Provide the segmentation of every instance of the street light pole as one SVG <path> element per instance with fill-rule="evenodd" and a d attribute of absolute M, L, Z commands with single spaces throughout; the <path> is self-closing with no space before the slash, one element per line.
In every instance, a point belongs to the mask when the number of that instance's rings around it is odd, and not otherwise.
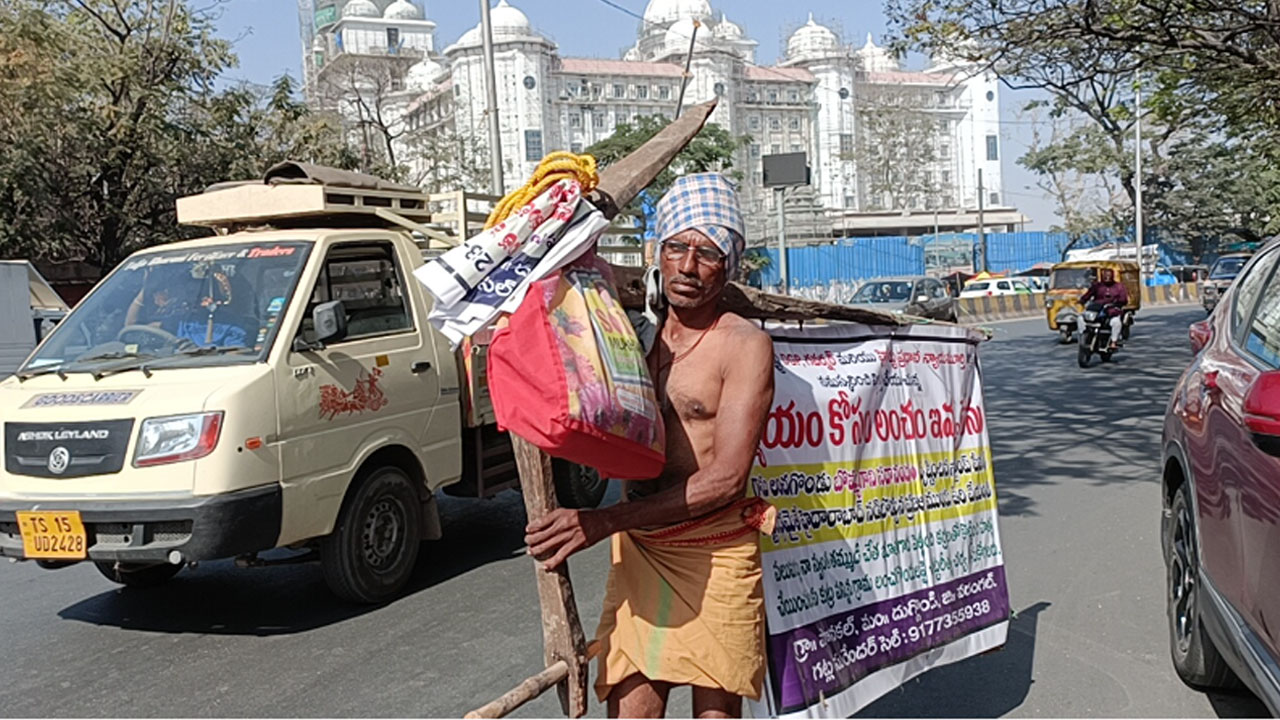
<path fill-rule="evenodd" d="M 983 171 L 980 167 L 978 170 L 978 238 L 980 255 L 981 271 L 985 272 L 988 268 L 987 247 L 985 229 L 984 206 L 984 196 L 985 192 L 983 178 Z"/>
<path fill-rule="evenodd" d="M 486 113 L 488 120 L 491 163 L 491 191 L 498 196 L 504 195 L 505 190 L 504 185 L 500 121 L 498 115 L 498 109 L 494 49 L 490 16 L 489 0 L 480 0 L 485 80 L 487 88 L 487 108 Z"/>
<path fill-rule="evenodd" d="M 1139 75 L 1135 83 L 1136 96 L 1135 107 L 1135 232 L 1136 258 L 1139 268 L 1139 278 L 1141 283 L 1144 272 L 1143 259 L 1144 228 L 1143 221 L 1142 132 L 1141 126 L 1142 108 L 1142 96 Z"/>
<path fill-rule="evenodd" d="M 785 227 L 785 187 L 779 187 L 777 196 L 778 202 L 778 236 L 780 268 L 781 294 L 785 295 L 789 294 L 789 276 Z"/>

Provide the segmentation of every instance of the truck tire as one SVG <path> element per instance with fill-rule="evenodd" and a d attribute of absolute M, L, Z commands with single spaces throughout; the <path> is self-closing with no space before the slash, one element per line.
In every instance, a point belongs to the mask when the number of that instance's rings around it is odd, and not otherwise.
<path fill-rule="evenodd" d="M 178 565 L 167 563 L 149 565 L 130 563 L 120 563 L 113 561 L 94 561 L 94 565 L 105 578 L 129 588 L 143 589 L 155 587 L 165 584 L 183 569 L 183 565 Z"/>
<path fill-rule="evenodd" d="M 414 570 L 421 540 L 421 501 L 415 484 L 403 470 L 394 466 L 382 466 L 362 474 L 344 500 L 333 532 L 321 539 L 320 547 L 321 566 L 326 583 L 334 594 L 345 601 L 361 604 L 376 604 L 390 599 L 403 589 Z"/>
<path fill-rule="evenodd" d="M 601 477 L 597 471 L 560 459 L 553 459 L 552 463 L 553 475 L 558 503 L 563 507 L 571 509 L 590 509 L 598 507 L 602 501 L 608 486 L 608 480 Z"/>

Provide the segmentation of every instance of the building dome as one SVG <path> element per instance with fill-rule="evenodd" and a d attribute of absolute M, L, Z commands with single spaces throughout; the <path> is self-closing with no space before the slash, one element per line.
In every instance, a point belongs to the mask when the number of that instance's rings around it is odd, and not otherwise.
<path fill-rule="evenodd" d="M 677 21 L 667 29 L 664 38 L 664 48 L 668 54 L 675 53 L 683 54 L 688 53 L 691 39 L 694 39 L 694 52 L 706 51 L 710 48 L 709 39 L 710 34 L 705 28 L 698 28 L 695 36 L 694 18 L 686 17 Z"/>
<path fill-rule="evenodd" d="M 808 21 L 794 32 L 787 41 L 787 50 L 786 55 L 789 60 L 797 60 L 821 58 L 836 54 L 840 51 L 840 40 L 834 31 L 815 22 L 811 12 Z"/>
<path fill-rule="evenodd" d="M 342 16 L 343 18 L 354 17 L 379 18 L 382 14 L 374 3 L 370 0 L 351 0 L 343 7 Z"/>
<path fill-rule="evenodd" d="M 866 44 L 854 54 L 861 60 L 864 71 L 869 72 L 893 72 L 900 69 L 896 60 L 888 50 L 875 45 L 872 34 L 868 33 Z"/>
<path fill-rule="evenodd" d="M 675 22 L 682 19 L 694 19 L 705 22 L 712 19 L 712 12 L 708 0 L 650 0 L 644 13 L 644 20 L 646 24 L 665 24 Z"/>
<path fill-rule="evenodd" d="M 503 37 L 518 37 L 533 35 L 532 26 L 527 16 L 520 10 L 508 4 L 507 0 L 502 0 L 492 9 L 490 18 L 495 39 Z"/>
<path fill-rule="evenodd" d="M 399 20 L 419 20 L 423 19 L 423 15 L 420 9 L 408 0 L 396 0 L 389 5 L 383 14 L 384 19 Z"/>
<path fill-rule="evenodd" d="M 426 58 L 413 65 L 407 72 L 404 79 L 405 89 L 421 92 L 428 90 L 434 85 L 436 80 L 445 69 L 441 64 L 430 58 Z"/>
<path fill-rule="evenodd" d="M 745 33 L 739 25 L 722 17 L 712 30 L 715 37 L 727 40 L 739 40 L 745 37 Z"/>

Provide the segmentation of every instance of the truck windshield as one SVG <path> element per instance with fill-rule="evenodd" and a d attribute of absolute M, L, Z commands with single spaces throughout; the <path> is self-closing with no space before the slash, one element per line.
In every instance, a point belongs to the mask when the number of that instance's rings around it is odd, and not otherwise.
<path fill-rule="evenodd" d="M 1089 288 L 1096 279 L 1096 269 L 1087 268 L 1062 268 L 1052 272 L 1050 288 L 1055 290 L 1064 289 L 1075 289 L 1084 290 Z"/>
<path fill-rule="evenodd" d="M 158 367 L 231 364 L 256 361 L 264 357 L 274 339 L 277 322 L 286 310 L 311 246 L 302 242 L 223 245 L 140 253 L 126 260 L 63 320 L 19 373 L 102 371 L 104 362 L 113 370 L 153 363 Z"/>

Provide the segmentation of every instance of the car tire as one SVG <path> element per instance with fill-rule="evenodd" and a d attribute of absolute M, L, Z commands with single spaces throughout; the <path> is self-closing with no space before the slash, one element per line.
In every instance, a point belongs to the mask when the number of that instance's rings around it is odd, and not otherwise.
<path fill-rule="evenodd" d="M 1171 656 L 1176 673 L 1185 684 L 1197 689 L 1226 689 L 1240 687 L 1240 682 L 1216 648 L 1200 620 L 1201 597 L 1200 592 L 1198 552 L 1194 516 L 1188 495 L 1188 485 L 1184 482 L 1175 493 L 1163 541 L 1167 567 L 1166 600 Z"/>
<path fill-rule="evenodd" d="M 94 565 L 105 578 L 128 588 L 141 589 L 157 587 L 166 583 L 179 573 L 185 566 L 166 563 L 154 564 L 121 563 L 113 561 L 94 561 Z"/>
<path fill-rule="evenodd" d="M 572 509 L 590 509 L 598 507 L 603 499 L 608 487 L 608 480 L 602 477 L 595 469 L 586 467 L 560 459 L 553 459 L 552 468 L 557 500 L 561 507 Z"/>
<path fill-rule="evenodd" d="M 333 531 L 320 541 L 320 558 L 324 579 L 333 593 L 345 601 L 360 604 L 374 604 L 388 601 L 403 589 L 414 570 L 421 542 L 422 519 L 421 514 L 422 502 L 415 484 L 400 467 L 382 466 L 362 475 L 345 498 Z"/>

